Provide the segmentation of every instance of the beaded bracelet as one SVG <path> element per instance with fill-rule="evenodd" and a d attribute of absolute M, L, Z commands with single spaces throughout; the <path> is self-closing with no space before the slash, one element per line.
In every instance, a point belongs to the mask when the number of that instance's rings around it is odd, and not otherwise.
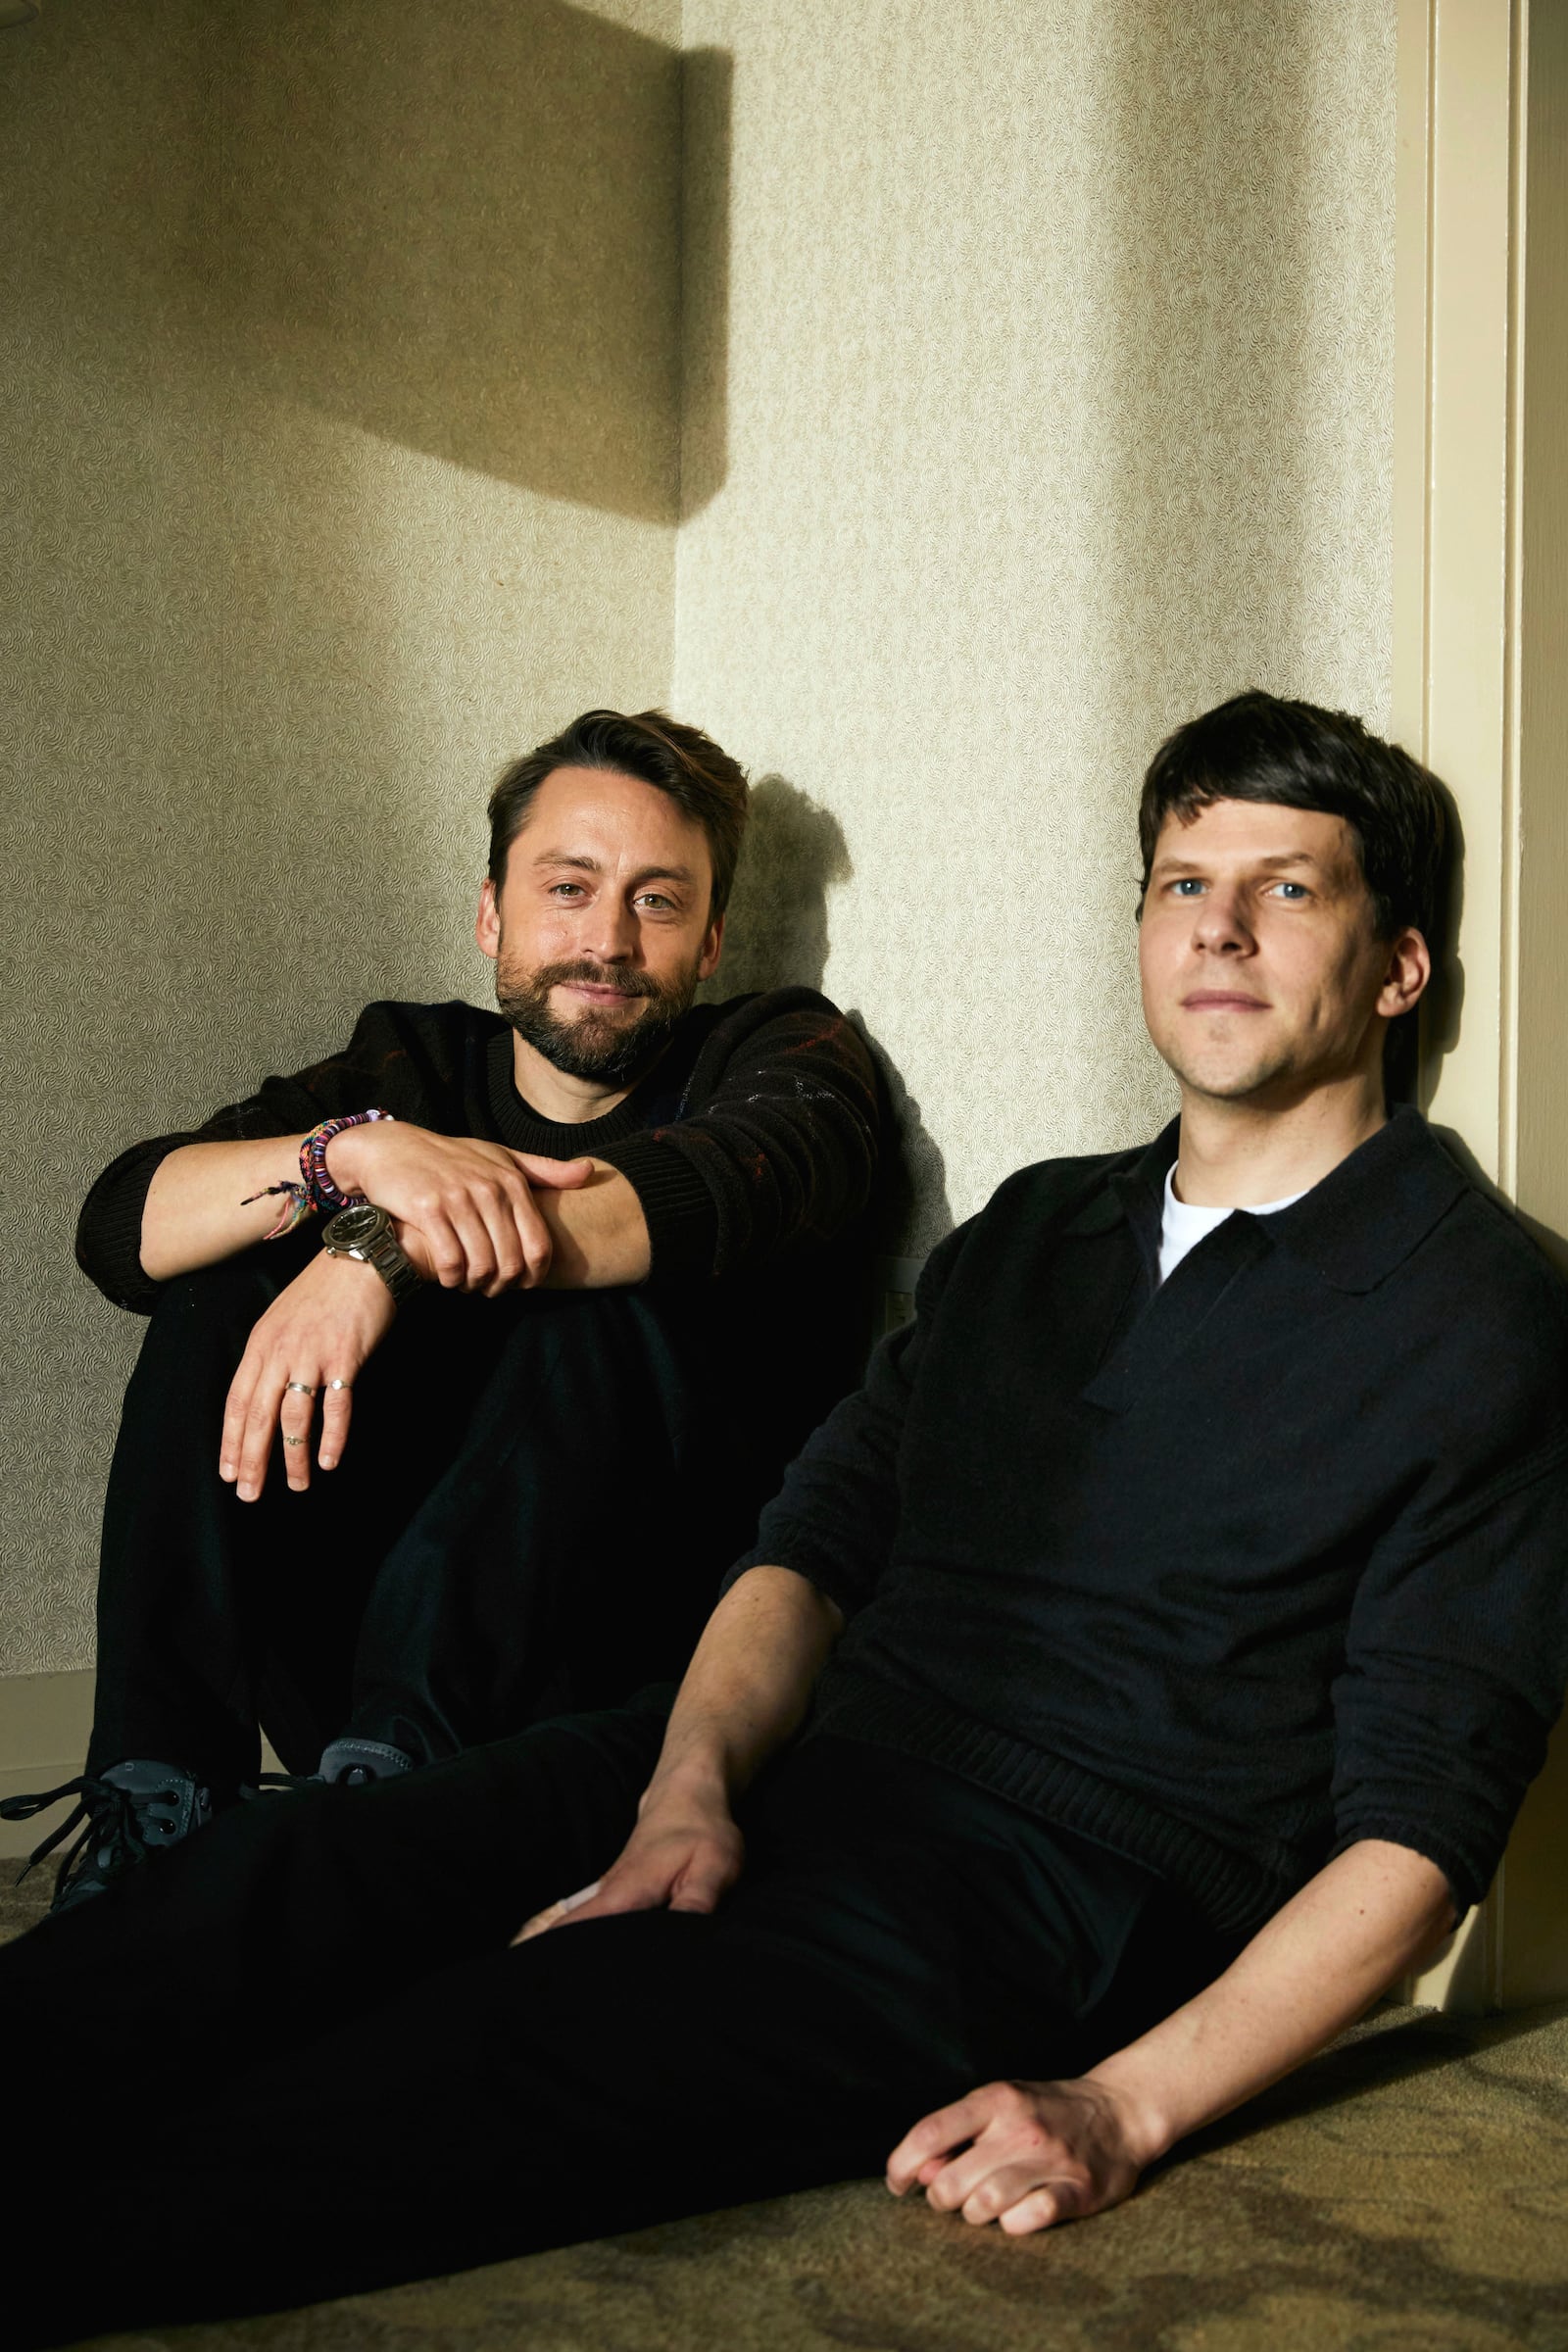
<path fill-rule="evenodd" d="M 343 1194 L 330 1178 L 324 1161 L 327 1149 L 334 1136 L 358 1125 L 392 1120 L 394 1115 L 378 1107 L 322 1121 L 304 1138 L 300 1152 L 301 1180 L 270 1185 L 240 1202 L 243 1206 L 270 1196 L 285 1196 L 287 1205 L 280 1209 L 278 1219 L 263 1240 L 278 1239 L 296 1229 L 306 1218 L 323 1208 L 337 1210 L 364 1197 Z"/>
<path fill-rule="evenodd" d="M 331 1140 L 340 1133 L 360 1125 L 391 1120 L 394 1115 L 378 1107 L 322 1121 L 305 1137 L 300 1152 L 301 1175 L 312 1205 L 317 1208 L 339 1209 L 364 1197 L 359 1195 L 345 1195 L 332 1181 L 326 1167 L 326 1152 Z"/>

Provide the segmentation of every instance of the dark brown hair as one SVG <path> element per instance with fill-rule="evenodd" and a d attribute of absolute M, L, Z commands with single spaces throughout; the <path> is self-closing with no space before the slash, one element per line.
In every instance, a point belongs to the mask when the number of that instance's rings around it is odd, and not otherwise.
<path fill-rule="evenodd" d="M 1156 752 L 1144 783 L 1139 820 L 1145 895 L 1160 831 L 1169 814 L 1187 820 L 1219 799 L 1272 804 L 1340 816 L 1349 830 L 1373 906 L 1377 936 L 1389 939 L 1408 924 L 1423 933 L 1436 964 L 1442 956 L 1451 829 L 1445 786 L 1400 748 L 1374 736 L 1356 716 L 1253 690 L 1243 693 L 1175 731 Z"/>
<path fill-rule="evenodd" d="M 488 875 L 498 891 L 503 883 L 510 847 L 525 823 L 533 798 L 549 774 L 562 767 L 580 767 L 627 775 L 664 792 L 686 815 L 701 825 L 709 844 L 712 872 L 710 910 L 715 917 L 727 906 L 747 818 L 748 785 L 745 770 L 704 732 L 656 710 L 628 715 L 610 710 L 593 710 L 512 764 L 498 781 L 487 804 L 491 834 Z"/>

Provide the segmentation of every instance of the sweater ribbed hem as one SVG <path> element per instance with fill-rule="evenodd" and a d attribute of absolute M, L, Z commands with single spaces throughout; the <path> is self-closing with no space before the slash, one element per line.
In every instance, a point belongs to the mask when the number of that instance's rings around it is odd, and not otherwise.
<path fill-rule="evenodd" d="M 811 1729 L 903 1751 L 956 1773 L 1054 1824 L 1085 1836 L 1158 1873 L 1191 1901 L 1217 1932 L 1250 1936 L 1287 1900 L 1310 1872 L 1284 1872 L 1229 1847 L 1089 1771 L 969 1719 L 938 1701 L 863 1680 L 852 1670 L 837 1670 L 827 1676 Z"/>

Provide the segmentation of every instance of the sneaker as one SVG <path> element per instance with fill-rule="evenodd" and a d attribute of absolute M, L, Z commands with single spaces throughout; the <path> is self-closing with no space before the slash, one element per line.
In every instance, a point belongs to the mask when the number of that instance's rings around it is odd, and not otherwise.
<path fill-rule="evenodd" d="M 0 1819 L 28 1820 L 70 1794 L 78 1797 L 74 1810 L 32 1851 L 17 1883 L 81 1826 L 79 1835 L 60 1860 L 51 1909 L 58 1912 L 100 1891 L 149 1854 L 175 1843 L 212 1819 L 212 1791 L 176 1766 L 133 1758 L 109 1767 L 100 1775 L 84 1774 L 51 1790 L 0 1799 Z"/>
<path fill-rule="evenodd" d="M 415 1768 L 415 1760 L 404 1751 L 387 1743 L 345 1736 L 327 1744 L 316 1772 L 309 1774 L 282 1772 L 258 1774 L 255 1784 L 242 1786 L 239 1792 L 243 1800 L 327 1785 L 358 1786 L 401 1776 Z"/>
<path fill-rule="evenodd" d="M 414 1760 L 404 1751 L 387 1743 L 351 1737 L 344 1737 L 331 1741 L 323 1750 L 317 1777 L 321 1783 L 360 1787 L 370 1782 L 398 1777 L 414 1769 Z"/>

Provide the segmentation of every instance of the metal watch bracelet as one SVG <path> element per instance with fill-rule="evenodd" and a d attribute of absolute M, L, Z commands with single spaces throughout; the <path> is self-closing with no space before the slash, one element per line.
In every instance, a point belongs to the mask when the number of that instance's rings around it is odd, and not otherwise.
<path fill-rule="evenodd" d="M 395 1299 L 399 1304 L 422 1289 L 422 1278 L 397 1240 L 394 1221 L 385 1209 L 368 1201 L 358 1201 L 339 1210 L 322 1229 L 322 1246 L 327 1254 L 351 1257 L 373 1267 Z"/>

